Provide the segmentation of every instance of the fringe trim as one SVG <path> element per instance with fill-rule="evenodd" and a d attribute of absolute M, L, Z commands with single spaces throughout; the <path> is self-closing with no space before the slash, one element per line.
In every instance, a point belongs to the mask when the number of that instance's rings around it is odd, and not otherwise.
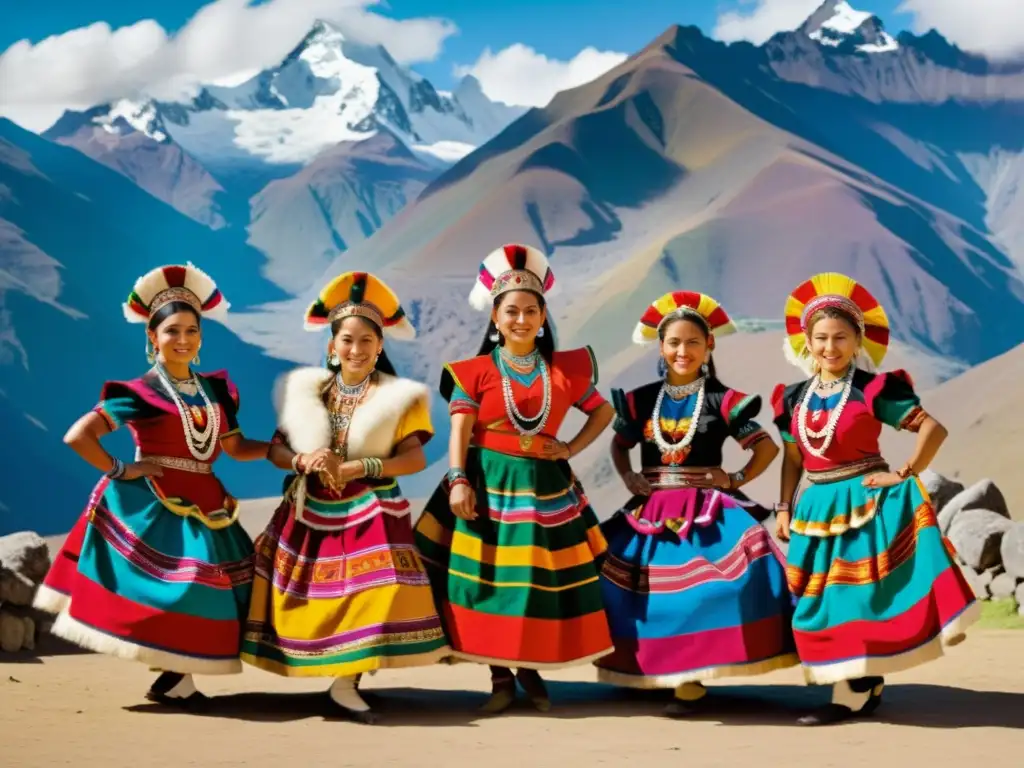
<path fill-rule="evenodd" d="M 577 659 L 554 663 L 544 663 L 525 660 L 495 658 L 466 653 L 455 650 L 451 651 L 454 662 L 466 662 L 519 669 L 546 670 L 555 670 L 590 664 L 608 655 L 614 651 L 614 646 L 611 646 L 601 652 Z"/>
<path fill-rule="evenodd" d="M 966 639 L 965 631 L 981 618 L 981 602 L 975 601 L 944 627 L 938 635 L 931 640 L 915 648 L 896 655 L 885 657 L 863 657 L 820 666 L 803 666 L 804 679 L 808 684 L 817 685 L 833 684 L 847 680 L 873 676 L 884 676 L 904 671 L 944 656 L 944 648 L 958 645 Z"/>
<path fill-rule="evenodd" d="M 50 633 L 86 649 L 124 659 L 136 661 L 164 671 L 185 674 L 220 675 L 241 673 L 242 669 L 240 659 L 203 659 L 138 645 L 102 632 L 74 619 L 65 610 L 58 615 Z"/>
<path fill-rule="evenodd" d="M 600 682 L 622 687 L 637 689 L 673 689 L 684 684 L 734 677 L 748 677 L 766 674 L 779 670 L 797 666 L 800 662 L 797 653 L 787 653 L 760 662 L 715 666 L 667 675 L 656 675 L 652 676 L 634 675 L 615 671 L 598 666 L 598 676 Z"/>
<path fill-rule="evenodd" d="M 436 650 L 424 653 L 394 657 L 377 657 L 353 663 L 330 664 L 306 667 L 293 667 L 248 653 L 241 654 L 241 660 L 247 664 L 266 672 L 289 678 L 329 677 L 334 678 L 367 674 L 372 675 L 381 670 L 431 666 L 440 662 L 451 654 L 450 648 L 444 646 Z"/>
<path fill-rule="evenodd" d="M 35 608 L 53 614 L 59 614 L 67 609 L 70 604 L 70 596 L 62 593 L 44 584 L 40 584 L 37 589 L 32 605 Z"/>

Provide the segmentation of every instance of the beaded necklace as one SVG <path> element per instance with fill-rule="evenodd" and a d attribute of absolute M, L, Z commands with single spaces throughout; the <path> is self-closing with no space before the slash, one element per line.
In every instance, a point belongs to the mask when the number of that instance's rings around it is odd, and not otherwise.
<path fill-rule="evenodd" d="M 837 406 L 829 412 L 829 417 L 823 429 L 817 430 L 810 426 L 811 413 L 809 407 L 811 399 L 817 389 L 821 384 L 820 373 L 815 375 L 809 384 L 802 400 L 797 418 L 799 435 L 802 443 L 809 453 L 818 458 L 823 458 L 832 442 L 839 420 L 851 394 L 853 376 L 856 369 L 852 364 L 840 381 L 842 382 L 842 392 Z M 823 438 L 822 444 L 818 447 L 813 446 L 810 440 Z"/>
<path fill-rule="evenodd" d="M 502 392 L 506 415 L 519 435 L 519 442 L 522 450 L 529 451 L 532 446 L 534 437 L 542 431 L 548 420 L 551 410 L 551 385 L 548 367 L 542 356 L 535 349 L 527 356 L 517 356 L 521 359 L 532 358 L 534 365 L 539 368 L 543 390 L 541 407 L 537 415 L 530 417 L 525 416 L 519 409 L 515 400 L 505 354 L 499 354 L 498 365 L 502 383 Z"/>
<path fill-rule="evenodd" d="M 689 384 L 677 386 L 664 382 L 656 399 L 652 415 L 652 428 L 654 441 L 663 456 L 680 452 L 691 444 L 696 434 L 703 408 L 705 393 L 706 378 L 702 377 Z M 661 427 L 661 411 L 664 398 L 667 392 L 672 400 L 679 400 L 692 394 L 697 393 L 696 401 L 686 434 L 676 443 L 669 442 L 665 437 Z"/>
<path fill-rule="evenodd" d="M 189 389 L 194 387 L 202 399 L 203 404 L 200 408 L 206 413 L 205 426 L 201 429 L 197 427 L 196 419 L 191 406 L 185 403 L 178 386 L 162 365 L 157 364 L 154 369 L 175 405 L 182 423 L 187 447 L 192 456 L 199 461 L 208 461 L 216 450 L 217 444 L 216 438 L 220 432 L 220 411 L 211 401 L 205 389 L 200 383 L 194 372 L 190 372 L 190 377 L 181 384 L 187 383 Z"/>

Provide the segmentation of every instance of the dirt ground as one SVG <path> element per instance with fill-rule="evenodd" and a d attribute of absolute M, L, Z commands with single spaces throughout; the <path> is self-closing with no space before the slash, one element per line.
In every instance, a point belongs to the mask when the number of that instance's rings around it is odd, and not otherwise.
<path fill-rule="evenodd" d="M 889 679 L 885 702 L 873 720 L 809 730 L 791 724 L 796 714 L 826 698 L 827 689 L 803 687 L 799 671 L 789 670 L 715 687 L 716 711 L 698 719 L 677 722 L 660 716 L 666 694 L 629 692 L 595 684 L 590 667 L 549 674 L 555 710 L 544 716 L 523 705 L 497 718 L 475 713 L 488 687 L 487 669 L 469 664 L 380 673 L 364 681 L 367 698 L 384 715 L 381 725 L 363 726 L 325 717 L 325 680 L 287 680 L 249 668 L 241 675 L 197 680 L 203 691 L 217 697 L 214 708 L 204 716 L 174 713 L 141 698 L 153 676 L 143 665 L 62 648 L 45 649 L 42 657 L 0 664 L 0 765 L 5 767 L 166 768 L 233 766 L 368 766 L 518 768 L 612 765 L 714 767 L 817 768 L 856 766 L 960 766 L 992 759 L 1003 765 L 1019 765 L 1024 756 L 1024 632 L 985 630 L 971 633 L 968 640 L 941 660 Z"/>

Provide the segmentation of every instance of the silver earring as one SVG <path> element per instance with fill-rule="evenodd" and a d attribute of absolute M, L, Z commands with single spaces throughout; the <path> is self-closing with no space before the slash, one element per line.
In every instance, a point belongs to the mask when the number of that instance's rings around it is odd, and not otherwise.
<path fill-rule="evenodd" d="M 192 364 L 197 366 L 200 365 L 200 356 L 198 352 L 197 353 L 192 360 Z"/>
<path fill-rule="evenodd" d="M 147 337 L 145 349 L 146 357 L 148 363 L 152 365 L 156 362 L 155 352 L 150 342 Z"/>
<path fill-rule="evenodd" d="M 331 366 L 338 366 L 340 363 L 340 359 L 336 353 L 332 352 L 328 358 L 328 364 Z"/>
<path fill-rule="evenodd" d="M 496 343 L 500 341 L 500 333 L 496 331 L 491 333 L 488 337 L 489 341 Z"/>
<path fill-rule="evenodd" d="M 537 334 L 537 338 L 543 338 L 545 334 L 545 330 L 543 326 L 539 329 L 539 330 Z"/>
<path fill-rule="evenodd" d="M 709 367 L 707 363 L 706 362 L 701 364 L 701 371 L 702 375 L 706 377 L 708 375 Z"/>

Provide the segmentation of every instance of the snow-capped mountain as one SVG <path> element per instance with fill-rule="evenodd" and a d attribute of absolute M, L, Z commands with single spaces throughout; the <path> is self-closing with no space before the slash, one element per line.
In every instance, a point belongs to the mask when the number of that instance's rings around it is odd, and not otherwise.
<path fill-rule="evenodd" d="M 324 21 L 319 22 L 277 67 L 263 71 L 235 87 L 205 85 L 191 101 L 173 103 L 124 99 L 86 113 L 89 123 L 109 132 L 139 131 L 159 143 L 174 142 L 216 174 L 219 167 L 245 161 L 290 167 L 303 166 L 325 150 L 345 141 L 363 142 L 384 128 L 430 162 L 444 167 L 483 144 L 523 111 L 490 101 L 471 83 L 461 85 L 456 95 L 437 91 L 427 79 L 396 63 L 384 47 L 365 45 L 348 40 L 339 29 Z M 46 135 L 60 139 L 74 118 L 65 116 L 61 132 L 51 128 Z M 468 104 L 462 104 L 458 92 L 467 97 Z"/>
<path fill-rule="evenodd" d="M 843 0 L 827 0 L 800 26 L 799 31 L 820 44 L 836 48 L 850 49 L 867 53 L 877 53 L 895 50 L 900 44 L 884 30 L 881 20 L 869 13 L 856 10 Z"/>

